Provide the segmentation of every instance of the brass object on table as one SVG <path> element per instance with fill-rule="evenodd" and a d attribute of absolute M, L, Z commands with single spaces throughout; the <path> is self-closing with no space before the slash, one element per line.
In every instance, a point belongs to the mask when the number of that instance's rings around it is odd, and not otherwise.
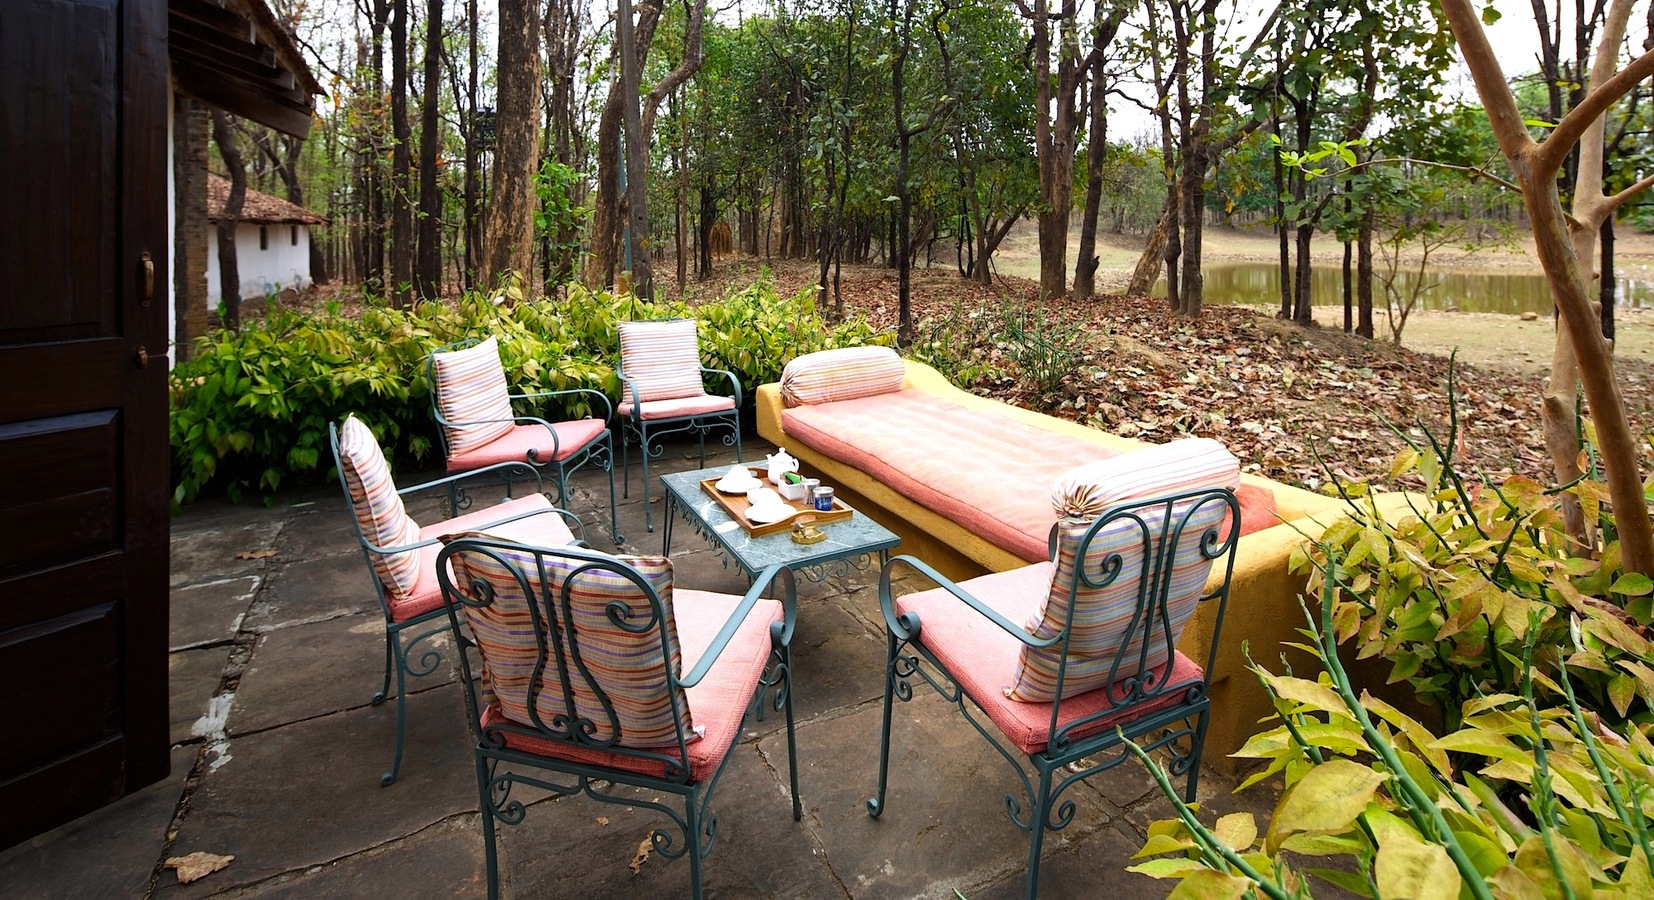
<path fill-rule="evenodd" d="M 826 537 L 826 533 L 815 526 L 816 520 L 814 516 L 800 516 L 795 519 L 790 534 L 792 541 L 798 544 L 812 544 L 822 542 Z"/>

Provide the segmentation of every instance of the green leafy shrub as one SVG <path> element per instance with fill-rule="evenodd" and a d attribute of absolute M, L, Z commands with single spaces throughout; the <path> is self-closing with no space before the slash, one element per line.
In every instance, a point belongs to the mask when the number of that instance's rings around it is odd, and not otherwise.
<path fill-rule="evenodd" d="M 946 311 L 921 318 L 917 327 L 919 338 L 909 350 L 910 357 L 932 367 L 954 384 L 966 387 L 1001 378 L 1003 373 L 990 359 L 981 336 L 992 312 L 980 305 L 967 310 L 962 303 L 957 302 Z"/>
<path fill-rule="evenodd" d="M 1326 669 L 1316 682 L 1252 668 L 1270 691 L 1282 725 L 1253 739 L 1236 755 L 1270 761 L 1245 787 L 1280 772 L 1286 786 L 1268 824 L 1261 828 L 1250 813 L 1232 813 L 1207 826 L 1182 802 L 1165 772 L 1140 749 L 1132 748 L 1177 808 L 1178 818 L 1152 824 L 1139 857 L 1157 856 L 1131 870 L 1180 882 L 1173 897 L 1311 897 L 1312 877 L 1363 896 L 1455 900 L 1459 898 L 1654 897 L 1650 820 L 1654 812 L 1654 747 L 1637 727 L 1616 731 L 1580 708 L 1562 662 L 1560 704 L 1538 702 L 1526 665 L 1517 668 L 1522 694 L 1498 693 L 1467 701 L 1459 711 L 1460 725 L 1441 739 L 1399 711 L 1364 692 L 1358 697 L 1336 652 L 1334 597 L 1358 572 L 1344 569 L 1338 548 L 1326 545 L 1320 624 L 1311 616 L 1308 633 Z M 1542 631 L 1528 628 L 1520 661 L 1530 660 Z M 1343 862 L 1339 868 L 1301 864 L 1298 857 Z"/>
<path fill-rule="evenodd" d="M 1623 573 L 1603 484 L 1588 477 L 1562 490 L 1550 490 L 1521 476 L 1471 483 L 1456 471 L 1442 444 L 1434 441 L 1403 449 L 1391 466 L 1392 479 L 1414 473 L 1427 487 L 1395 525 L 1388 522 L 1365 484 L 1340 485 L 1350 503 L 1350 517 L 1334 524 L 1321 536 L 1321 547 L 1295 553 L 1294 569 L 1310 571 L 1312 592 L 1319 592 L 1330 551 L 1349 577 L 1334 590 L 1332 631 L 1338 642 L 1352 641 L 1358 659 L 1381 656 L 1391 663 L 1391 682 L 1406 680 L 1423 699 L 1442 707 L 1450 727 L 1464 704 L 1486 695 L 1516 692 L 1529 674 L 1542 699 L 1560 703 L 1564 664 L 1584 708 L 1617 723 L 1633 718 L 1646 724 L 1654 701 L 1654 644 L 1649 639 L 1652 582 L 1644 576 Z M 1607 539 L 1596 558 L 1576 555 L 1560 506 L 1571 495 Z M 1526 672 L 1521 650 L 1533 646 L 1532 673 Z"/>
<path fill-rule="evenodd" d="M 192 359 L 175 367 L 170 382 L 172 472 L 175 504 L 187 502 L 213 486 L 235 499 L 249 491 L 274 492 L 290 477 L 325 475 L 332 467 L 327 427 L 353 411 L 373 429 L 392 458 L 426 458 L 438 438 L 431 412 L 425 359 L 434 348 L 468 338 L 497 336 L 508 381 L 523 392 L 594 388 L 618 400 L 616 323 L 625 320 L 698 316 L 705 365 L 734 370 L 748 396 L 759 383 L 775 380 L 787 360 L 812 350 L 891 340 L 857 319 L 830 329 L 822 322 L 808 293 L 784 299 L 766 282 L 693 308 L 680 303 L 655 304 L 571 285 L 564 300 L 502 301 L 521 297 L 521 285 L 512 283 L 495 296 L 469 295 L 452 305 L 427 303 L 407 312 L 372 306 L 353 319 L 333 307 L 313 315 L 281 310 L 237 333 L 222 331 L 200 339 Z M 589 404 L 575 403 L 563 408 L 517 410 L 557 418 L 593 414 Z"/>

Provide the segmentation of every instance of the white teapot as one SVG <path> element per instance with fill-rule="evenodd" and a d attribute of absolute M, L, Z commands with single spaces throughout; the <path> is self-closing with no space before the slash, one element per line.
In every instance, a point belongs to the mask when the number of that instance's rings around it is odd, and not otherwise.
<path fill-rule="evenodd" d="M 799 470 L 800 464 L 798 460 L 787 453 L 784 448 L 778 448 L 777 453 L 766 456 L 767 473 L 768 481 L 779 486 L 787 473 L 795 473 Z"/>

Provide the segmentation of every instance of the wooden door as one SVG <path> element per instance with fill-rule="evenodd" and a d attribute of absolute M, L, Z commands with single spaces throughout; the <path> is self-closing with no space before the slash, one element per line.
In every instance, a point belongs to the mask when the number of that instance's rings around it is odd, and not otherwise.
<path fill-rule="evenodd" d="M 168 547 L 166 219 L 167 76 L 165 0 L 7 0 L 0 4 L 0 333 L 0 849 L 106 804 L 168 774 Z"/>

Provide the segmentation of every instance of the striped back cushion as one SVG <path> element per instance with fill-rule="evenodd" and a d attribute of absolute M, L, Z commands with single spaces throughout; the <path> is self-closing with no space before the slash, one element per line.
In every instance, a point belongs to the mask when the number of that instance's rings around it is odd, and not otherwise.
<path fill-rule="evenodd" d="M 618 324 L 623 374 L 635 385 L 639 397 L 632 397 L 629 389 L 626 401 L 636 403 L 700 396 L 705 393 L 700 370 L 697 323 L 693 318 L 664 321 L 627 321 Z"/>
<path fill-rule="evenodd" d="M 381 449 L 369 428 L 352 414 L 343 422 L 338 441 L 340 473 L 346 485 L 361 534 L 370 543 L 383 547 L 413 544 L 419 540 L 420 527 L 406 512 Z M 418 580 L 419 551 L 406 551 L 392 554 L 369 553 L 375 572 L 391 599 L 400 601 L 408 598 Z"/>
<path fill-rule="evenodd" d="M 797 357 L 785 366 L 780 383 L 780 391 L 786 407 L 832 402 L 894 392 L 901 389 L 905 375 L 905 366 L 892 348 L 880 346 L 863 346 L 820 351 Z"/>
<path fill-rule="evenodd" d="M 439 412 L 448 422 L 477 423 L 444 426 L 449 455 L 458 455 L 490 443 L 511 431 L 514 423 L 508 388 L 495 337 L 491 337 L 470 347 L 433 353 L 433 384 Z"/>
<path fill-rule="evenodd" d="M 571 712 L 564 696 L 565 672 L 575 718 L 588 722 L 589 742 L 635 748 L 674 746 L 680 729 L 687 740 L 694 732 L 684 690 L 669 686 L 667 672 L 682 675 L 682 657 L 672 607 L 672 566 L 666 557 L 616 557 L 600 562 L 548 552 L 494 545 L 484 549 L 461 550 L 450 558 L 455 586 L 477 600 L 473 584 L 486 584 L 493 594 L 486 605 L 464 605 L 466 617 L 484 662 L 484 703 L 497 703 L 505 718 L 533 727 L 537 710 L 541 727 L 562 734 Z M 617 569 L 629 564 L 656 593 L 664 619 L 657 617 L 645 590 Z M 610 606 L 623 611 L 624 629 L 610 618 Z M 458 537 L 488 539 L 487 535 L 474 533 Z"/>
<path fill-rule="evenodd" d="M 1168 517 L 1163 506 L 1142 508 L 1140 518 L 1122 517 L 1097 530 L 1085 544 L 1085 536 L 1102 512 L 1124 504 L 1206 489 L 1235 488 L 1239 481 L 1238 461 L 1220 444 L 1208 439 L 1187 439 L 1076 467 L 1058 479 L 1052 498 L 1060 518 L 1054 529 L 1055 548 L 1052 581 L 1043 609 L 1023 624 L 1037 638 L 1051 638 L 1068 625 L 1070 604 L 1074 609 L 1063 698 L 1104 686 L 1114 681 L 1163 665 L 1203 593 L 1212 562 L 1200 549 L 1201 537 L 1213 527 L 1225 534 L 1235 526 L 1226 503 L 1208 502 L 1194 510 L 1194 500 L 1175 503 Z M 1053 702 L 1063 651 L 1059 645 L 1022 649 L 1014 685 L 1006 692 L 1013 699 L 1031 702 Z M 1178 545 L 1169 553 L 1170 575 L 1145 571 L 1145 550 L 1156 551 L 1168 526 L 1174 527 L 1190 514 Z M 1168 584 L 1163 621 L 1157 610 L 1151 628 L 1140 617 L 1140 601 L 1156 599 L 1150 588 L 1157 575 Z M 1106 565 L 1118 553 L 1120 570 L 1108 580 Z M 1078 576 L 1081 567 L 1091 582 L 1109 581 L 1101 587 L 1088 586 Z M 1142 659 L 1145 637 L 1149 643 L 1148 656 Z"/>

